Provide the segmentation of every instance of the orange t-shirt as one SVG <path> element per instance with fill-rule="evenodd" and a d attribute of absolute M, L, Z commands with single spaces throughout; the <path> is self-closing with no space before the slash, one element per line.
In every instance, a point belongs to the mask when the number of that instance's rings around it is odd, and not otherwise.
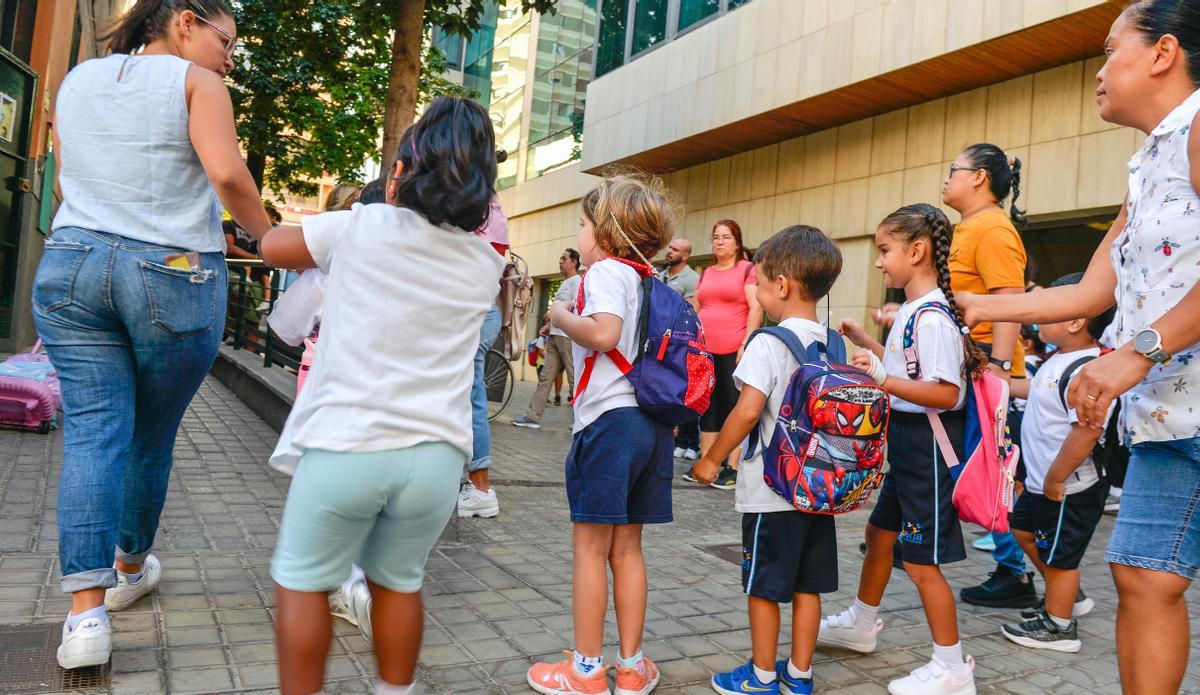
<path fill-rule="evenodd" d="M 1002 209 L 994 208 L 958 224 L 954 231 L 949 258 L 952 291 L 967 291 L 979 294 L 986 294 L 998 289 L 1009 288 L 1021 288 L 1025 286 L 1024 276 L 1027 259 L 1023 243 L 1008 215 Z M 1019 336 L 1012 357 L 1012 375 L 1022 379 L 1025 375 L 1023 348 Z M 970 333 L 977 342 L 990 344 L 993 339 L 992 323 L 979 323 Z"/>

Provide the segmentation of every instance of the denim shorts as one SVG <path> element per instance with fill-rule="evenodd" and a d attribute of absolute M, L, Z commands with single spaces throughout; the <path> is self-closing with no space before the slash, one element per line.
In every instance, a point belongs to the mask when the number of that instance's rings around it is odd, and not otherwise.
<path fill-rule="evenodd" d="M 1131 447 L 1131 456 L 1122 494 L 1120 510 L 1105 558 L 1106 562 L 1176 574 L 1190 580 L 1195 578 L 1200 562 L 1200 438 L 1141 443 Z"/>
<path fill-rule="evenodd" d="M 666 523 L 672 521 L 671 481 L 673 474 L 673 437 L 671 428 L 652 419 L 636 407 L 623 407 L 606 412 L 574 436 L 566 461 L 566 488 L 572 522 L 622 525 L 628 524 Z"/>

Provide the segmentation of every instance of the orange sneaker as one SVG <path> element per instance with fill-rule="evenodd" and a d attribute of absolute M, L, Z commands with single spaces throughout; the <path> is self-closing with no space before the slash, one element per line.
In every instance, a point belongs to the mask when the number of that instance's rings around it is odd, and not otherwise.
<path fill-rule="evenodd" d="M 596 673 L 587 677 L 580 677 L 573 667 L 572 658 L 556 663 L 535 663 L 527 672 L 527 683 L 533 690 L 546 695 L 611 695 L 606 677 L 607 668 L 598 669 Z"/>
<path fill-rule="evenodd" d="M 615 695 L 648 695 L 657 686 L 660 675 L 659 669 L 649 658 L 643 657 L 638 668 L 631 668 L 617 667 Z"/>

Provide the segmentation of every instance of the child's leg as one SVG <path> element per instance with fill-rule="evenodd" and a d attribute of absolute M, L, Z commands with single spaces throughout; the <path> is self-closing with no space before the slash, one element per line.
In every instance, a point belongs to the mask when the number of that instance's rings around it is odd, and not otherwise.
<path fill-rule="evenodd" d="M 641 650 L 648 592 L 646 569 L 641 544 L 642 524 L 627 524 L 613 527 L 608 557 L 613 577 L 613 594 L 620 644 L 619 657 L 632 658 Z"/>
<path fill-rule="evenodd" d="M 423 632 L 423 612 L 420 592 L 408 593 L 395 592 L 368 581 L 372 599 L 371 615 L 372 625 L 387 628 L 374 631 L 373 644 L 380 679 L 388 684 L 412 684 Z"/>
<path fill-rule="evenodd" d="M 867 552 L 864 558 L 861 572 L 858 599 L 871 606 L 879 606 L 889 581 L 893 566 L 893 547 L 899 534 L 868 523 L 866 529 Z"/>
<path fill-rule="evenodd" d="M 325 666 L 332 638 L 332 618 L 330 613 L 327 594 L 323 592 L 302 592 L 289 590 L 275 584 L 277 598 L 276 633 L 281 692 L 285 695 L 310 695 L 323 689 Z"/>
<path fill-rule="evenodd" d="M 761 670 L 774 672 L 775 668 L 781 619 L 779 605 L 775 602 L 751 595 L 747 597 L 752 647 L 752 657 L 754 665 Z M 820 616 L 816 617 L 818 624 Z"/>
<path fill-rule="evenodd" d="M 602 654 L 603 631 L 608 594 L 607 562 L 613 544 L 614 526 L 606 524 L 584 523 L 574 523 L 572 536 L 573 554 L 573 613 L 576 650 L 585 657 L 598 657 Z M 643 593 L 643 614 L 645 601 Z"/>
<path fill-rule="evenodd" d="M 794 595 L 793 607 L 791 663 L 802 671 L 807 671 L 811 669 L 821 617 L 821 602 L 819 594 L 798 593 Z M 751 625 L 753 639 L 753 621 Z"/>
<path fill-rule="evenodd" d="M 1046 586 L 1045 609 L 1051 616 L 1065 620 L 1071 618 L 1080 585 L 1080 577 L 1077 569 L 1059 569 L 1051 566 L 1043 565 L 1039 562 Z"/>
<path fill-rule="evenodd" d="M 1012 533 L 1027 556 L 1032 562 L 1044 580 L 1048 581 L 1046 566 L 1039 557 L 1036 546 L 1035 537 L 1032 532 L 1013 529 Z"/>
<path fill-rule="evenodd" d="M 939 645 L 946 646 L 959 644 L 959 638 L 955 600 L 952 592 L 938 565 L 921 565 L 905 562 L 905 569 L 917 587 L 935 646 Z"/>

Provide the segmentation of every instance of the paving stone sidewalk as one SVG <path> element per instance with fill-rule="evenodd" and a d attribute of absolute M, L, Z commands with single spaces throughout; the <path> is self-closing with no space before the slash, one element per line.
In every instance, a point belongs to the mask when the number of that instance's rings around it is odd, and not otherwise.
<path fill-rule="evenodd" d="M 277 683 L 272 627 L 274 604 L 268 567 L 289 479 L 265 467 L 277 435 L 220 384 L 209 378 L 189 410 L 176 449 L 176 463 L 156 548 L 165 570 L 159 591 L 113 618 L 115 649 L 108 686 L 89 691 L 129 694 L 271 692 Z M 533 386 L 521 383 L 506 414 L 493 425 L 496 486 L 503 513 L 494 520 L 463 520 L 432 553 L 425 592 L 427 621 L 418 677 L 427 693 L 528 693 L 524 674 L 531 661 L 557 658 L 571 646 L 569 522 L 563 480 L 563 459 L 570 442 L 569 408 L 550 406 L 540 432 L 510 427 L 508 420 L 522 412 Z M 646 529 L 650 592 L 645 651 L 663 668 L 662 694 L 709 693 L 709 674 L 736 666 L 748 659 L 749 639 L 736 552 L 741 533 L 731 494 L 677 481 L 674 485 L 675 522 Z M 69 606 L 59 588 L 54 507 L 62 437 L 0 431 L 0 648 L 5 634 L 59 626 Z M 1083 651 L 1072 655 L 1022 649 L 1001 638 L 998 624 L 1015 619 L 1015 612 L 960 605 L 960 623 L 966 651 L 977 659 L 976 679 L 983 693 L 1068 693 L 1119 692 L 1113 639 L 1116 596 L 1101 552 L 1114 522 L 1106 516 L 1084 563 L 1083 587 L 1098 606 L 1079 622 Z M 929 660 L 929 638 L 914 586 L 898 571 L 883 604 L 880 650 L 869 656 L 820 649 L 815 660 L 818 689 L 829 692 L 884 693 L 888 681 Z M 353 627 L 339 620 L 328 668 L 328 693 L 369 693 L 375 670 L 370 648 Z M 840 591 L 826 599 L 827 612 L 845 607 L 853 599 L 861 557 L 858 550 L 867 513 L 839 518 Z M 989 555 L 969 550 L 969 560 L 945 568 L 954 589 L 976 584 L 993 568 Z M 1200 692 L 1200 591 L 1190 591 L 1194 647 L 1184 691 Z M 610 607 L 605 657 L 614 657 L 617 637 Z M 62 689 L 61 674 L 47 679 L 43 692 Z M 11 666 L 0 652 L 0 673 Z"/>

